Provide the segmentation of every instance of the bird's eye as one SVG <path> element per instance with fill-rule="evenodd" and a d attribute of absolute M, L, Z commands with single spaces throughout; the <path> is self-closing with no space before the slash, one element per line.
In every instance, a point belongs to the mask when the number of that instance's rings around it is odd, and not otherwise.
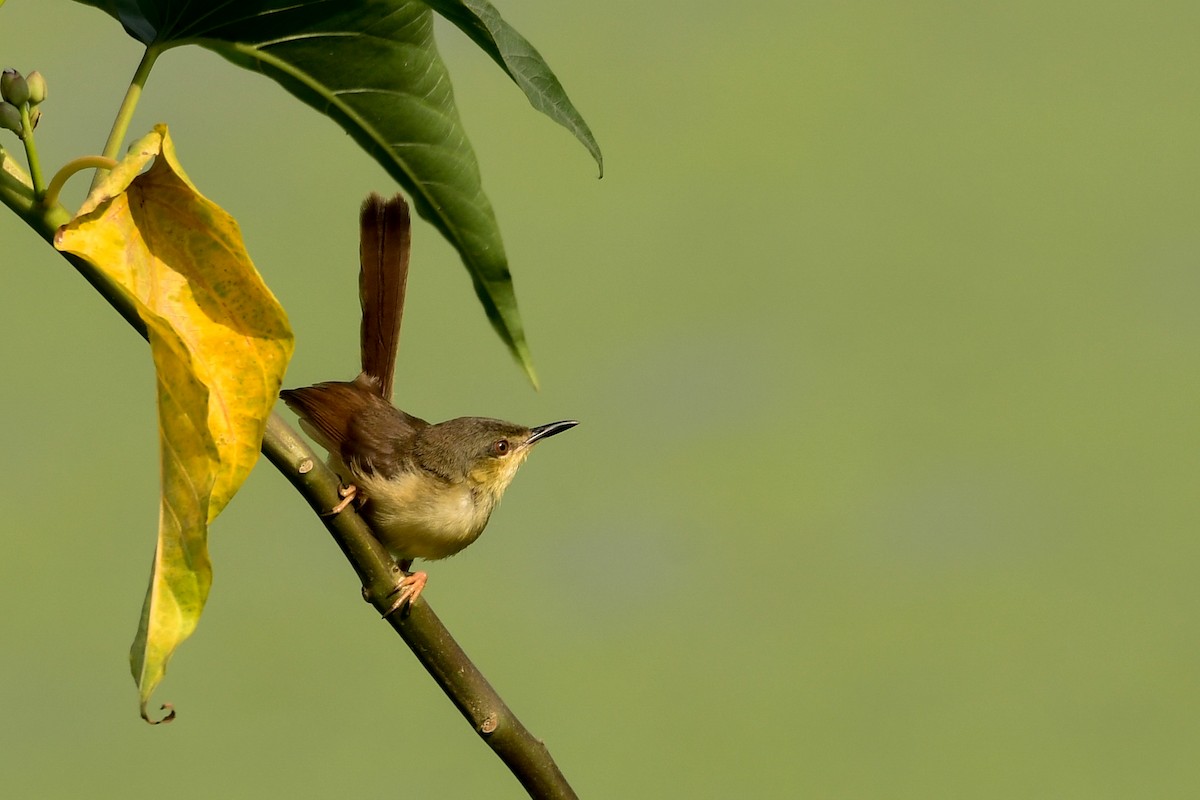
<path fill-rule="evenodd" d="M 492 447 L 493 454 L 497 456 L 505 456 L 509 451 L 511 446 L 508 440 L 504 439 L 495 441 Z"/>

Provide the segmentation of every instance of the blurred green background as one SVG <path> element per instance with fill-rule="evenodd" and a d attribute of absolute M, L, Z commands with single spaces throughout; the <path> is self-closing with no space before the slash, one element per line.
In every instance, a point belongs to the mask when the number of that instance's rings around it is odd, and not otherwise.
<path fill-rule="evenodd" d="M 582 797 L 1192 798 L 1200 792 L 1197 496 L 1200 381 L 1200 7 L 1193 3 L 575 3 L 500 1 L 500 9 L 553 65 L 605 149 L 604 180 L 570 136 L 530 110 L 516 88 L 457 31 L 442 25 L 442 48 L 502 226 L 543 390 L 534 394 L 489 328 L 455 254 L 426 223 L 418 226 L 397 381 L 398 402 L 423 417 L 490 414 L 533 423 L 574 416 L 584 424 L 530 459 L 482 540 L 456 559 L 431 565 L 427 598 L 520 717 L 546 742 Z M 179 650 L 157 699 L 175 703 L 180 719 L 163 729 L 141 723 L 126 658 L 143 594 L 158 512 L 153 379 L 147 348 L 74 272 L 11 215 L 0 214 L 0 357 L 6 454 L 0 464 L 0 790 L 6 797 L 523 797 L 523 792 L 370 609 L 324 528 L 265 462 L 213 529 L 214 591 L 198 633 Z M 356 373 L 356 210 L 364 194 L 394 185 L 341 131 L 264 79 L 191 47 L 161 58 L 131 131 L 169 122 L 180 157 L 199 189 L 238 217 L 258 267 L 288 310 L 298 338 L 288 386 Z M 140 51 L 105 14 L 71 2 L 9 2 L 0 10 L 0 63 L 46 74 L 51 91 L 37 139 L 47 165 L 99 150 Z"/>

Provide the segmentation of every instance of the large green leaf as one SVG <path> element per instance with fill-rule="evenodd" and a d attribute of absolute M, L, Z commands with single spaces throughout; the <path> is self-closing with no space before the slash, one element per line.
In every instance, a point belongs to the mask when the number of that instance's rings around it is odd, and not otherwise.
<path fill-rule="evenodd" d="M 485 0 L 428 0 L 427 4 L 458 27 L 501 66 L 526 95 L 533 107 L 565 127 L 584 145 L 595 160 L 603 176 L 603 161 L 601 151 L 589 127 L 571 102 L 556 76 L 533 45 L 507 23 L 493 6 Z"/>
<path fill-rule="evenodd" d="M 100 8 L 119 20 L 131 36 L 158 50 L 192 43 L 210 49 L 236 64 L 268 76 L 304 102 L 335 120 L 411 194 L 418 212 L 437 227 L 459 251 L 492 324 L 536 384 L 503 245 L 491 204 L 482 189 L 476 158 L 459 119 L 448 75 L 433 39 L 430 6 L 411 0 L 363 0 L 354 3 L 325 0 L 245 0 L 235 3 L 199 3 L 186 0 L 76 0 Z M 589 130 L 538 53 L 486 3 L 437 3 L 438 10 L 457 24 L 497 60 L 537 107 L 574 132 L 599 161 L 599 152 Z"/>

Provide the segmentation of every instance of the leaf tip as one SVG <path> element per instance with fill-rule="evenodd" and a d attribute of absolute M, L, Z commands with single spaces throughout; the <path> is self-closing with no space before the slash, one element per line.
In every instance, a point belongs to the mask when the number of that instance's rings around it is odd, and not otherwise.
<path fill-rule="evenodd" d="M 540 392 L 540 382 L 534 367 L 529 353 L 526 348 L 522 348 L 518 355 L 518 360 L 522 368 L 530 382 L 535 392 Z"/>
<path fill-rule="evenodd" d="M 519 329 L 516 336 L 507 336 L 510 351 L 530 382 L 535 391 L 540 391 L 540 384 L 527 343 Z"/>
<path fill-rule="evenodd" d="M 140 706 L 140 714 L 143 720 L 151 725 L 158 725 L 172 722 L 176 717 L 176 712 L 172 704 L 166 702 L 160 707 L 160 711 L 167 713 L 160 719 L 153 719 L 148 710 L 146 702 L 142 702 Z"/>

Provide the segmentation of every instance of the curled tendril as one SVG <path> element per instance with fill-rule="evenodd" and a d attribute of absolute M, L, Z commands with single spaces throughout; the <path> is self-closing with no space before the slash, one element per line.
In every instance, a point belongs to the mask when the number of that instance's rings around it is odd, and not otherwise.
<path fill-rule="evenodd" d="M 68 179 L 81 170 L 92 168 L 106 169 L 110 170 L 118 164 L 116 160 L 100 156 L 83 156 L 67 162 L 52 178 L 47 188 L 43 202 L 46 207 L 51 207 L 56 203 L 61 190 Z"/>

